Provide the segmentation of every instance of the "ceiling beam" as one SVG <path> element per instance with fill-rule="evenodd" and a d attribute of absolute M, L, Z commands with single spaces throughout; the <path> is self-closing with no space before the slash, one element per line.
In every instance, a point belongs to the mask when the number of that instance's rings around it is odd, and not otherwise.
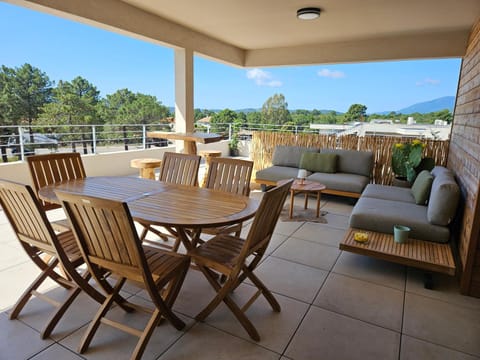
<path fill-rule="evenodd" d="M 344 63 L 413 59 L 445 58 L 463 57 L 466 51 L 471 28 L 454 31 L 382 37 L 343 42 L 313 44 L 293 47 L 247 50 L 244 67 L 264 67 L 269 66 Z"/>

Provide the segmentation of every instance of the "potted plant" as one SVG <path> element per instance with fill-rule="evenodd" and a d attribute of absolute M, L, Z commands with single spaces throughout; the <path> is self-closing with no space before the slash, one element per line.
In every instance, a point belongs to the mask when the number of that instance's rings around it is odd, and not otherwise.
<path fill-rule="evenodd" d="M 398 143 L 393 146 L 392 157 L 392 169 L 397 180 L 402 181 L 402 180 L 412 184 L 417 174 L 417 168 L 422 161 L 422 153 L 425 146 L 420 140 L 416 139 L 409 143 Z"/>
<path fill-rule="evenodd" d="M 233 135 L 229 144 L 230 156 L 239 156 L 239 151 L 238 147 L 239 143 L 238 135 L 235 133 Z"/>

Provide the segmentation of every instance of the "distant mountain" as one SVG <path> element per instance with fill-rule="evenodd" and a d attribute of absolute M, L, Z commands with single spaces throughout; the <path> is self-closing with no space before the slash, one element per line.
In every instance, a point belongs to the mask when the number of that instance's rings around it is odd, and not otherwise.
<path fill-rule="evenodd" d="M 447 109 L 453 112 L 455 101 L 455 96 L 446 96 L 443 97 L 424 102 L 414 104 L 405 108 L 401 109 L 395 112 L 404 114 L 421 113 L 427 113 L 434 112 L 442 110 Z"/>

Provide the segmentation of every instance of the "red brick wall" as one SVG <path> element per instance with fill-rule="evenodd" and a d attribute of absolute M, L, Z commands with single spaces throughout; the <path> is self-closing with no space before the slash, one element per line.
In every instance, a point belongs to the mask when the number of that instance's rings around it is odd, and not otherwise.
<path fill-rule="evenodd" d="M 457 241 L 462 266 L 461 287 L 462 293 L 480 297 L 480 243 L 479 239 L 480 225 L 480 202 L 479 198 L 480 182 L 480 21 L 477 21 L 470 36 L 469 43 L 462 65 L 451 138 L 447 167 L 454 171 L 460 186 L 463 197 L 462 207 L 463 215 L 457 234 Z"/>

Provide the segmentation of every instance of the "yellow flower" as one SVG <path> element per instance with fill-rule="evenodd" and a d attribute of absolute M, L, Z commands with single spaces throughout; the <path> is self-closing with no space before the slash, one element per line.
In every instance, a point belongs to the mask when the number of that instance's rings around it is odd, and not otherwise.
<path fill-rule="evenodd" d="M 396 145 L 395 143 L 395 147 L 398 149 L 402 149 L 404 146 L 405 145 L 401 143 L 397 143 Z"/>
<path fill-rule="evenodd" d="M 416 139 L 412 141 L 412 145 L 417 145 L 421 144 L 423 148 L 424 145 L 420 140 Z"/>

